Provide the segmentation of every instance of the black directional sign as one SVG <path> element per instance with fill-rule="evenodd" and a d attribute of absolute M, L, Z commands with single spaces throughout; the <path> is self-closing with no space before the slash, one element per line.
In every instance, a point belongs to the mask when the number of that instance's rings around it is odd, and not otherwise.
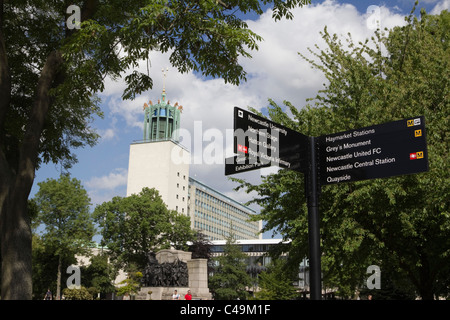
<path fill-rule="evenodd" d="M 225 159 L 225 175 L 229 175 L 263 168 L 272 166 L 270 162 L 262 162 L 258 159 L 256 159 L 240 155 L 239 156 L 235 156 Z"/>
<path fill-rule="evenodd" d="M 305 174 L 305 192 L 307 200 L 308 214 L 309 251 L 311 282 L 311 299 L 321 300 L 321 265 L 319 215 L 319 197 L 321 185 L 370 179 L 417 173 L 428 171 L 428 159 L 425 132 L 425 120 L 423 116 L 317 137 L 309 137 L 236 107 L 234 111 L 234 151 L 237 155 L 226 160 L 225 175 L 253 170 L 274 165 L 299 171 Z"/>
<path fill-rule="evenodd" d="M 321 185 L 386 177 L 423 172 L 428 170 L 427 149 L 425 135 L 425 117 L 417 117 L 384 124 L 318 137 L 319 180 Z"/>
<path fill-rule="evenodd" d="M 234 152 L 238 155 L 231 158 L 226 159 L 225 174 L 227 175 L 257 169 L 273 165 L 302 172 L 307 168 L 307 155 L 308 137 L 302 134 L 276 123 L 237 107 L 234 107 Z"/>

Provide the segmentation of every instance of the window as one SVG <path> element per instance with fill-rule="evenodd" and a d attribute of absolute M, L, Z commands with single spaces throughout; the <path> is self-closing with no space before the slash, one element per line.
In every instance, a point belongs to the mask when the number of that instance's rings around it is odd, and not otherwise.
<path fill-rule="evenodd" d="M 157 130 L 157 123 L 158 122 L 154 121 L 152 123 L 152 137 L 155 138 L 156 138 Z"/>

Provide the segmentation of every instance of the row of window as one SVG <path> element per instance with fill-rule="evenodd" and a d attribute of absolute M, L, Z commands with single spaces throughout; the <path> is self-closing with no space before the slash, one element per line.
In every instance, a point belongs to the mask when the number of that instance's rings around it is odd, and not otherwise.
<path fill-rule="evenodd" d="M 213 195 L 198 188 L 195 188 L 195 200 L 194 223 L 195 228 L 207 231 L 213 234 L 213 235 L 208 237 L 212 240 L 221 239 L 229 236 L 231 229 L 236 239 L 243 239 L 254 238 L 259 230 L 259 224 L 249 221 L 250 217 L 248 213 Z M 214 237 L 214 234 L 220 235 L 218 238 Z"/>
<path fill-rule="evenodd" d="M 206 206 L 207 210 L 212 211 L 218 213 L 224 212 L 225 211 L 220 211 L 223 209 L 234 213 L 243 216 L 243 220 L 248 220 L 250 215 L 246 212 L 237 208 L 237 207 L 231 205 L 211 195 L 210 194 L 198 189 L 196 189 L 196 199 L 198 196 L 199 200 L 195 200 L 203 203 L 200 205 Z M 204 202 L 200 200 L 205 200 L 205 204 Z M 211 205 L 211 204 L 215 204 L 216 205 Z"/>
<path fill-rule="evenodd" d="M 206 224 L 200 221 L 194 221 L 194 225 L 195 229 L 199 229 L 200 231 L 204 231 L 209 232 L 215 234 L 216 234 L 220 237 L 211 236 L 207 235 L 210 240 L 216 240 L 223 239 L 230 236 L 230 232 L 229 231 Z M 232 225 L 231 229 L 233 230 L 234 238 L 237 239 L 248 239 L 249 237 L 254 238 L 256 235 L 249 232 L 237 226 Z"/>
<path fill-rule="evenodd" d="M 229 232 L 219 228 L 209 225 L 199 221 L 194 221 L 194 227 L 201 230 L 206 231 L 219 235 L 226 237 L 229 236 Z"/>
<path fill-rule="evenodd" d="M 167 109 L 165 108 L 154 109 L 152 116 L 154 117 L 158 116 L 158 109 L 159 111 L 159 116 L 166 117 L 167 115 Z M 169 110 L 169 117 L 172 118 L 173 118 L 174 114 L 175 113 L 171 110 Z"/>
<path fill-rule="evenodd" d="M 207 222 L 211 222 L 212 224 L 205 223 L 205 225 L 210 225 L 214 227 L 215 224 L 220 228 L 227 230 L 231 229 L 247 236 L 253 238 L 258 231 L 258 226 L 255 224 L 251 224 L 247 222 L 246 224 L 235 224 L 217 218 L 213 216 L 197 210 L 195 210 L 195 218 L 202 219 L 207 221 L 200 221 L 202 223 Z M 194 221 L 198 221 L 197 219 L 194 219 Z M 249 230 L 248 228 L 253 229 Z"/>
<path fill-rule="evenodd" d="M 248 244 L 250 245 L 244 244 L 237 244 L 240 248 L 242 252 L 262 252 L 260 253 L 268 252 L 270 248 L 274 244 Z M 215 245 L 211 247 L 211 251 L 214 252 L 224 252 L 225 245 Z"/>
<path fill-rule="evenodd" d="M 258 229 L 258 224 L 254 222 L 250 222 L 224 212 L 220 212 L 220 216 L 224 217 L 226 220 L 217 217 L 217 215 L 208 214 L 208 213 L 201 210 L 202 207 L 198 208 L 196 206 L 195 213 L 195 217 L 197 217 L 201 219 L 204 219 L 213 223 L 218 224 L 222 226 L 229 227 L 235 222 L 235 224 L 241 225 L 254 230 L 252 231 L 257 233 Z"/>

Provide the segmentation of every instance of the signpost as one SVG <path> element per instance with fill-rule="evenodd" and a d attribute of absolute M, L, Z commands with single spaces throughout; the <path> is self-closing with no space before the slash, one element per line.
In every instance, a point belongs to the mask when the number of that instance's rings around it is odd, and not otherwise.
<path fill-rule="evenodd" d="M 317 137 L 309 137 L 300 133 L 239 108 L 234 108 L 234 129 L 235 133 L 234 151 L 237 155 L 225 160 L 225 175 L 254 170 L 273 165 L 305 173 L 305 192 L 307 200 L 308 211 L 310 285 L 310 297 L 314 300 L 321 300 L 321 279 L 319 209 L 319 201 L 320 187 L 324 185 L 409 174 L 428 171 L 427 149 L 425 135 L 425 117 L 418 117 Z"/>
<path fill-rule="evenodd" d="M 229 175 L 263 168 L 272 166 L 270 162 L 264 163 L 253 158 L 247 157 L 241 155 L 239 156 L 235 156 L 225 159 L 225 175 Z"/>
<path fill-rule="evenodd" d="M 239 155 L 225 160 L 225 175 L 257 169 L 274 165 L 285 168 L 302 172 L 307 169 L 307 157 L 308 137 L 298 132 L 242 109 L 234 107 L 234 152 Z"/>
<path fill-rule="evenodd" d="M 334 183 L 355 181 L 423 172 L 428 170 L 427 151 L 425 135 L 425 121 L 423 116 L 410 119 L 401 120 L 359 129 L 318 137 L 318 143 L 320 184 L 325 185 Z"/>

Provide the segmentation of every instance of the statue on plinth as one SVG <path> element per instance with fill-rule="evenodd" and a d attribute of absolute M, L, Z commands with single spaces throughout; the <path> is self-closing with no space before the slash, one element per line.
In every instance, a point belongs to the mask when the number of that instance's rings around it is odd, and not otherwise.
<path fill-rule="evenodd" d="M 147 287 L 184 287 L 188 286 L 188 272 L 187 263 L 177 259 L 171 263 L 167 262 L 160 264 L 157 260 L 154 252 L 149 252 L 147 255 L 148 261 L 143 273 L 142 284 Z"/>

